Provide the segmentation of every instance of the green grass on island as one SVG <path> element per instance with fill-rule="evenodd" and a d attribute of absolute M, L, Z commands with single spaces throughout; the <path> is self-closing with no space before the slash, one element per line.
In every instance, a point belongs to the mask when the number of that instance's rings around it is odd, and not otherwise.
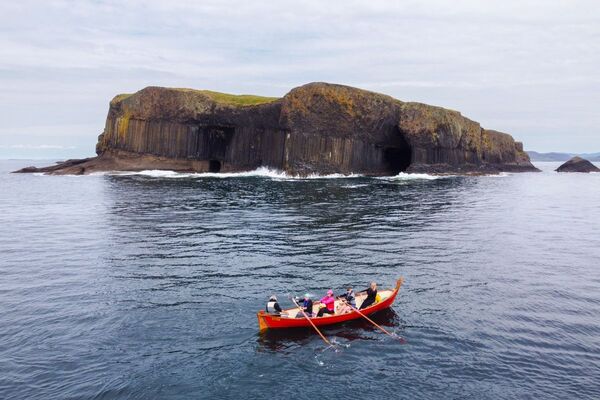
<path fill-rule="evenodd" d="M 242 106 L 247 106 L 263 104 L 268 103 L 275 101 L 279 99 L 278 97 L 268 97 L 252 95 L 242 94 L 244 95 L 236 95 L 224 93 L 217 92 L 208 90 L 198 90 L 197 92 L 203 93 L 208 96 L 215 101 L 219 103 L 231 105 Z"/>
<path fill-rule="evenodd" d="M 277 97 L 271 97 L 252 95 L 245 94 L 239 95 L 224 93 L 208 90 L 201 90 L 181 88 L 168 88 L 168 90 L 174 90 L 184 92 L 188 92 L 204 94 L 217 103 L 222 104 L 236 106 L 250 106 L 269 103 L 280 99 Z M 125 93 L 117 95 L 113 98 L 112 103 L 118 103 L 134 95 Z"/>

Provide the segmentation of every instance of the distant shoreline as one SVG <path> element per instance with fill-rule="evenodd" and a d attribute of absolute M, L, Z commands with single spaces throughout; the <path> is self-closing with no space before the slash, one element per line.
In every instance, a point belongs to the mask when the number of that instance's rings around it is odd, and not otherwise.
<path fill-rule="evenodd" d="M 600 152 L 594 153 L 574 153 L 552 152 L 543 153 L 534 151 L 525 151 L 529 156 L 531 161 L 563 162 L 568 160 L 575 156 L 581 157 L 590 161 L 600 161 Z"/>

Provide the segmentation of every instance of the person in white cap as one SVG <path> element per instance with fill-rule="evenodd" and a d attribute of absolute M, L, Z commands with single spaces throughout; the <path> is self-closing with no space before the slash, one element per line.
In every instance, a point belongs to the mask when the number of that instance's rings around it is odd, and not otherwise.
<path fill-rule="evenodd" d="M 310 317 L 313 317 L 313 302 L 311 298 L 310 294 L 306 293 L 304 296 L 304 298 L 303 302 L 301 306 L 306 314 Z"/>

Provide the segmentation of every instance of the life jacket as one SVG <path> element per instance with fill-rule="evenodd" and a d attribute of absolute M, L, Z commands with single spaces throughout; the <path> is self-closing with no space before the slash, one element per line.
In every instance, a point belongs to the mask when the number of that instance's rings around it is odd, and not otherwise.
<path fill-rule="evenodd" d="M 275 308 L 275 304 L 277 304 L 277 301 L 271 300 L 267 302 L 266 307 L 266 312 L 272 314 L 276 314 L 280 312 Z"/>

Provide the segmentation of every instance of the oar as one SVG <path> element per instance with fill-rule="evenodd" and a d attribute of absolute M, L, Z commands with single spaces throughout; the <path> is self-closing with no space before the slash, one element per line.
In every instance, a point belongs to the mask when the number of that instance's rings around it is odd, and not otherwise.
<path fill-rule="evenodd" d="M 403 338 L 395 334 L 393 334 L 389 332 L 385 329 L 376 323 L 371 319 L 360 311 L 360 310 L 355 307 L 354 307 L 344 299 L 339 299 L 341 300 L 345 303 L 351 308 L 379 329 L 389 336 L 397 339 L 403 342 L 405 341 Z"/>
<path fill-rule="evenodd" d="M 302 307 L 301 308 L 297 302 L 296 302 L 294 298 L 290 297 L 290 298 L 294 304 L 298 307 L 300 311 L 306 319 L 311 325 L 323 340 L 326 343 L 331 347 L 335 346 L 321 333 L 321 332 L 316 326 L 305 312 Z"/>

